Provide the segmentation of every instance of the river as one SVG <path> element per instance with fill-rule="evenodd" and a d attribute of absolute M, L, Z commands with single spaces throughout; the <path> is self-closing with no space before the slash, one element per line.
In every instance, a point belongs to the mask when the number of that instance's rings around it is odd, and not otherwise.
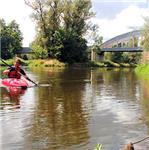
<path fill-rule="evenodd" d="M 118 150 L 126 144 L 130 142 L 135 142 L 148 136 L 149 132 L 149 84 L 144 80 L 137 77 L 133 69 L 96 69 L 74 68 L 69 68 L 65 69 L 40 69 L 30 70 L 26 69 L 28 76 L 35 81 L 41 83 L 50 83 L 50 87 L 44 86 L 31 87 L 25 90 L 17 90 L 16 92 L 12 92 L 8 89 L 1 87 L 0 93 L 1 97 L 0 106 L 0 142 L 1 150 L 93 150 L 98 143 L 102 144 L 103 150 Z M 149 149 L 149 139 L 133 146 L 138 150 L 145 150 Z"/>

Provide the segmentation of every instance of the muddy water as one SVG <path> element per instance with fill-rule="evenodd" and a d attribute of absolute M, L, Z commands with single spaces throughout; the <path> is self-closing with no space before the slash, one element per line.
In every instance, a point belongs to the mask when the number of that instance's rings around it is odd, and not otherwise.
<path fill-rule="evenodd" d="M 44 84 L 49 83 L 51 86 L 31 87 L 26 90 L 18 89 L 12 89 L 1 87 L 0 116 L 0 145 L 2 150 L 93 150 L 97 143 L 101 143 L 104 150 L 117 150 L 127 143 L 139 140 L 147 136 L 148 136 L 149 122 L 149 83 L 141 79 L 139 80 L 132 69 L 85 69 L 72 68 L 74 69 L 60 69 L 54 70 L 50 69 L 44 70 L 27 70 L 28 76 L 35 81 Z M 149 149 L 149 139 L 134 146 L 136 149 L 145 150 Z"/>

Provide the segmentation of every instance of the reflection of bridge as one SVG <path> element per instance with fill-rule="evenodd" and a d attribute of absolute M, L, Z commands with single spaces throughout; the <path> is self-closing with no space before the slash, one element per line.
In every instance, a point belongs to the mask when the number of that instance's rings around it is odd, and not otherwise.
<path fill-rule="evenodd" d="M 107 41 L 100 45 L 100 50 L 101 48 L 100 52 L 128 52 L 141 52 L 143 51 L 141 47 L 141 42 L 143 37 L 141 35 L 141 30 L 137 30 L 130 32 L 119 35 Z M 100 56 L 99 56 L 98 52 L 94 52 L 94 50 L 92 50 L 91 56 L 91 60 L 95 60 L 99 59 Z M 103 53 L 99 53 L 101 54 Z"/>

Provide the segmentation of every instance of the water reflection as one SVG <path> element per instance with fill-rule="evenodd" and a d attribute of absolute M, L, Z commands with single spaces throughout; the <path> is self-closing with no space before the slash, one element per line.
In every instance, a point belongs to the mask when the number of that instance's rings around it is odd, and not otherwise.
<path fill-rule="evenodd" d="M 142 97 L 141 98 L 141 104 L 143 109 L 143 113 L 142 118 L 146 123 L 149 129 L 149 80 L 147 79 L 140 78 L 141 90 Z"/>
<path fill-rule="evenodd" d="M 11 87 L 1 87 L 0 92 L 0 97 L 1 101 L 0 105 L 0 109 L 16 109 L 20 108 L 20 96 L 22 96 L 25 92 L 27 88 Z"/>
<path fill-rule="evenodd" d="M 139 118 L 146 116 L 146 121 L 149 114 L 147 101 L 142 102 L 142 99 L 149 99 L 146 95 L 148 88 L 144 86 L 143 82 L 139 81 L 132 69 L 85 69 L 69 68 L 67 69 L 59 69 L 55 70 L 51 69 L 42 70 L 33 70 L 28 72 L 32 79 L 41 83 L 51 83 L 52 86 L 48 87 L 37 87 L 29 89 L 18 98 L 20 103 L 21 108 L 16 112 L 12 111 L 8 113 L 3 110 L 0 111 L 1 115 L 0 118 L 3 129 L 2 138 L 1 144 L 7 149 L 19 149 L 37 150 L 41 149 L 54 150 L 80 150 L 85 149 L 92 150 L 97 143 L 102 143 L 105 150 L 117 150 L 130 141 L 135 141 L 147 135 L 147 128 L 145 122 Z M 140 144 L 137 148 L 147 149 L 146 145 Z M 14 140 L 9 138 L 10 134 L 12 136 L 15 134 L 18 138 Z M 2 89 L 1 94 L 7 93 L 6 89 Z M 9 118 L 9 123 L 4 119 L 5 118 Z M 142 98 L 142 90 L 144 94 Z M 140 106 L 140 98 L 142 103 Z M 7 130 L 9 128 L 12 130 Z"/>
<path fill-rule="evenodd" d="M 66 70 L 58 73 L 58 78 L 53 78 L 52 82 L 54 86 L 47 88 L 41 87 L 37 89 L 37 95 L 38 93 L 37 100 L 38 98 L 37 104 L 38 102 L 37 108 L 36 106 L 35 116 L 32 121 L 32 126 L 27 132 L 27 136 L 30 132 L 28 139 L 30 140 L 28 142 L 31 144 L 33 149 L 39 147 L 43 147 L 51 149 L 61 148 L 64 149 L 69 146 L 83 144 L 87 144 L 89 138 L 87 126 L 88 116 L 88 112 L 85 112 L 82 107 L 82 102 L 81 100 L 83 95 L 83 91 L 86 85 L 82 81 L 83 78 L 87 79 L 88 71 L 74 70 Z"/>

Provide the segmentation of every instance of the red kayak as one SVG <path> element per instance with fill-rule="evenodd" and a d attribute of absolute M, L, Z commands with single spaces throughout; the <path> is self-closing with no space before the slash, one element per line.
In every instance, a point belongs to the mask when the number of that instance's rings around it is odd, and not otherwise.
<path fill-rule="evenodd" d="M 26 80 L 13 78 L 8 78 L 6 79 L 2 79 L 1 83 L 5 86 L 12 87 L 28 87 L 28 84 Z"/>

